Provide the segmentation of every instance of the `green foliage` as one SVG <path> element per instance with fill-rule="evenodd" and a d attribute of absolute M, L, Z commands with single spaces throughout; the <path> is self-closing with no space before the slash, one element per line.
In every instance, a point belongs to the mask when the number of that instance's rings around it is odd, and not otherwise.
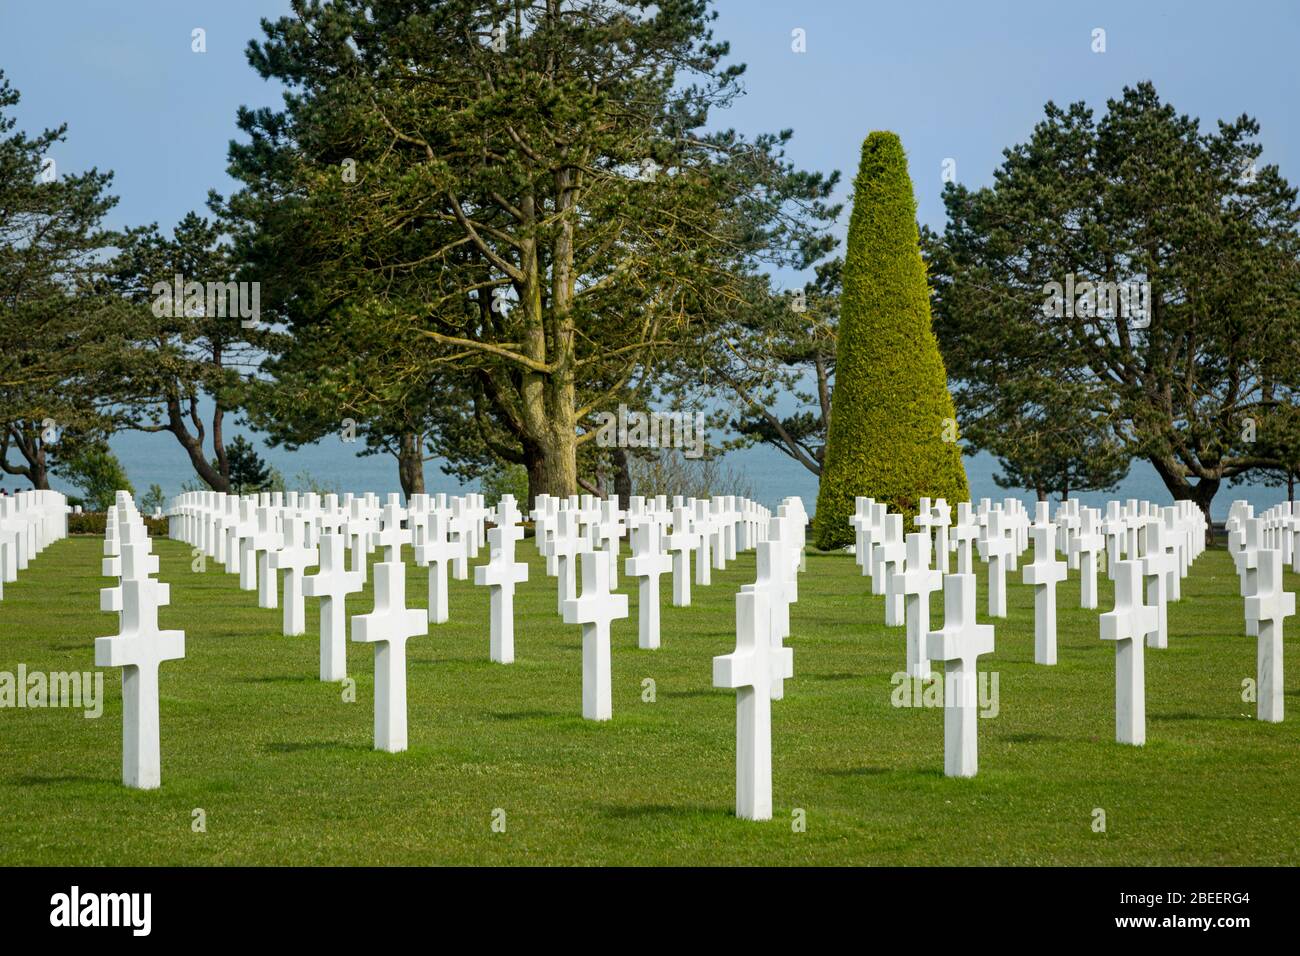
<path fill-rule="evenodd" d="M 577 490 L 580 442 L 589 413 L 615 407 L 671 359 L 694 347 L 742 298 L 738 290 L 761 267 L 804 258 L 803 209 L 821 205 L 833 183 L 796 169 L 783 157 L 790 131 L 743 138 L 713 115 L 740 93 L 741 66 L 725 62 L 730 50 L 711 33 L 716 13 L 707 1 L 673 2 L 500 3 L 484 0 L 407 4 L 338 0 L 327 4 L 295 4 L 292 16 L 262 22 L 266 37 L 249 45 L 249 61 L 262 76 L 289 87 L 283 110 L 243 109 L 238 122 L 247 139 L 232 145 L 230 170 L 240 187 L 224 207 L 237 231 L 236 245 L 263 284 L 263 304 L 298 335 L 271 371 L 317 395 L 307 400 L 335 427 L 344 408 L 379 441 L 444 425 L 433 448 L 457 469 L 475 471 L 485 456 L 526 464 L 537 491 L 568 495 Z M 312 437 L 324 423 L 310 420 L 284 438 Z M 324 358 L 314 366 L 301 354 L 310 348 Z"/>
<path fill-rule="evenodd" d="M 80 504 L 89 511 L 104 512 L 113 506 L 118 489 L 134 494 L 134 490 L 120 462 L 105 444 L 94 443 L 83 446 L 75 455 L 59 463 L 58 473 L 60 477 L 82 492 L 81 496 L 69 498 L 72 503 Z"/>
<path fill-rule="evenodd" d="M 230 481 L 230 489 L 232 493 L 239 494 L 269 490 L 273 479 L 272 469 L 267 466 L 250 442 L 238 434 L 226 447 Z"/>
<path fill-rule="evenodd" d="M 479 490 L 484 495 L 487 506 L 495 507 L 504 494 L 512 494 L 521 510 L 527 510 L 528 498 L 528 474 L 526 468 L 519 464 L 498 462 L 486 472 L 482 474 L 479 480 Z"/>
<path fill-rule="evenodd" d="M 926 268 L 920 254 L 913 192 L 902 145 L 895 133 L 872 132 L 863 145 L 843 270 L 834 393 L 826 457 L 821 477 L 814 529 L 816 545 L 824 550 L 850 544 L 854 535 L 849 524 L 856 496 L 871 496 L 903 514 L 908 528 L 920 496 L 942 497 L 951 502 L 967 500 L 969 493 L 960 451 L 955 441 L 955 411 L 931 323 Z"/>
<path fill-rule="evenodd" d="M 166 497 L 161 486 L 157 483 L 153 483 L 146 494 L 141 498 L 138 504 L 139 509 L 143 514 L 150 515 L 156 510 L 166 507 Z"/>
<path fill-rule="evenodd" d="M 102 538 L 106 534 L 107 512 L 83 512 L 79 514 L 68 514 L 68 535 L 86 535 Z M 142 514 L 143 522 L 150 537 L 166 537 L 169 532 L 167 518 L 155 519 Z"/>
<path fill-rule="evenodd" d="M 1259 124 L 1247 115 L 1202 131 L 1199 121 L 1162 102 L 1151 83 L 1141 83 L 1111 100 L 1100 118 L 1082 102 L 1062 108 L 1050 102 L 1027 140 L 1008 149 L 991 186 L 975 190 L 950 182 L 943 191 L 949 222 L 942 236 L 925 235 L 936 288 L 935 327 L 954 381 L 963 425 L 975 444 L 1002 456 L 1019 426 L 1058 428 L 1077 398 L 1088 416 L 1073 423 L 1084 439 L 1068 462 L 1091 456 L 1098 442 L 1150 461 L 1175 498 L 1195 500 L 1206 512 L 1223 482 L 1247 473 L 1284 475 L 1287 468 L 1285 408 L 1296 406 L 1300 367 L 1295 359 L 1300 333 L 1300 216 L 1296 191 L 1273 165 L 1260 165 Z M 1109 292 L 1120 283 L 1149 286 L 1149 305 L 1141 312 Z M 1105 298 L 1085 289 L 1100 284 L 1107 289 Z"/>
<path fill-rule="evenodd" d="M 108 430 L 109 417 L 100 398 L 111 389 L 114 378 L 104 367 L 103 353 L 115 335 L 114 297 L 101 295 L 98 285 L 106 250 L 117 238 L 102 228 L 102 219 L 117 201 L 108 191 L 113 174 L 94 169 L 75 175 L 50 164 L 65 152 L 66 125 L 31 135 L 17 130 L 12 111 L 21 99 L 0 70 L 0 470 L 28 480 L 34 488 L 45 488 L 59 453 L 75 454 L 76 448 L 58 448 L 66 438 L 94 440 Z"/>

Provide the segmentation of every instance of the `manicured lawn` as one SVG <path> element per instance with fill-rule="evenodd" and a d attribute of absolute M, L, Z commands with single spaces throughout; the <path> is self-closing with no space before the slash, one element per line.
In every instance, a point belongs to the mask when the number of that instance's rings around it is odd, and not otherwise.
<path fill-rule="evenodd" d="M 410 751 L 395 756 L 372 751 L 372 649 L 349 646 L 358 701 L 345 703 L 340 686 L 317 681 L 316 602 L 308 601 L 308 636 L 280 636 L 280 611 L 265 610 L 215 563 L 193 573 L 187 546 L 160 540 L 161 576 L 173 589 L 161 626 L 186 630 L 188 657 L 162 668 L 163 787 L 151 793 L 120 786 L 120 671 L 107 672 L 105 714 L 93 720 L 72 709 L 0 710 L 0 864 L 1295 864 L 1300 861 L 1300 661 L 1289 639 L 1288 721 L 1263 725 L 1241 698 L 1242 680 L 1255 674 L 1255 640 L 1244 636 L 1242 605 L 1230 559 L 1221 549 L 1203 554 L 1169 613 L 1170 648 L 1147 651 L 1148 744 L 1136 749 L 1114 743 L 1114 646 L 1098 639 L 1097 612 L 1079 610 L 1077 571 L 1059 590 L 1059 665 L 1033 664 L 1032 590 L 1009 575 L 1009 619 L 997 621 L 997 649 L 980 667 L 998 673 L 999 713 L 980 722 L 980 773 L 973 781 L 943 777 L 942 710 L 893 707 L 891 675 L 904 668 L 904 631 L 883 627 L 883 607 L 848 556 L 810 554 L 791 622 L 796 675 L 773 710 L 774 820 L 759 824 L 733 818 L 734 694 L 711 688 L 711 657 L 734 648 L 734 592 L 754 577 L 754 556 L 744 555 L 682 610 L 667 606 L 672 584 L 664 580 L 663 648 L 637 650 L 635 587 L 629 617 L 613 627 L 614 720 L 599 725 L 582 720 L 580 630 L 559 620 L 555 586 L 528 540 L 519 549 L 533 566 L 517 597 L 516 664 L 489 663 L 487 589 L 453 581 L 450 621 L 409 642 Z M 80 537 L 58 542 L 33 562 L 0 602 L 0 670 L 93 670 L 93 637 L 115 633 L 115 617 L 98 611 L 100 540 Z M 425 573 L 411 566 L 407 600 L 424 606 Z M 350 601 L 352 614 L 371 609 L 369 592 Z M 206 812 L 206 833 L 190 828 L 195 808 Z M 1106 832 L 1093 832 L 1094 809 L 1105 810 Z M 796 807 L 806 814 L 806 833 L 790 826 Z M 642 701 L 646 678 L 655 681 L 655 702 Z M 506 832 L 491 827 L 497 808 L 505 810 Z M 935 595 L 931 620 L 939 627 L 943 602 Z M 1112 605 L 1103 574 L 1101 610 Z"/>

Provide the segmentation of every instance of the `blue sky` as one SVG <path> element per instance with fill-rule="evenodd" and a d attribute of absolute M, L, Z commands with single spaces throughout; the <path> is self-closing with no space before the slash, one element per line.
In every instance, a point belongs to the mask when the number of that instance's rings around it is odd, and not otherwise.
<path fill-rule="evenodd" d="M 1207 124 L 1249 113 L 1262 123 L 1263 163 L 1276 163 L 1291 182 L 1300 182 L 1300 131 L 1294 119 L 1300 84 L 1300 4 L 1282 2 L 1002 3 L 876 3 L 863 0 L 721 0 L 716 34 L 732 43 L 734 59 L 747 63 L 746 94 L 719 122 L 748 133 L 790 127 L 796 131 L 789 156 L 805 168 L 843 170 L 846 196 L 862 139 L 873 128 L 897 131 L 909 154 L 921 222 L 942 226 L 941 163 L 952 157 L 959 181 L 974 185 L 988 183 L 1005 147 L 1025 140 L 1046 102 L 1086 101 L 1098 112 L 1126 86 L 1150 78 L 1164 99 Z M 18 120 L 28 130 L 68 122 L 68 141 L 53 152 L 60 172 L 111 168 L 120 202 L 110 221 L 115 226 L 156 221 L 168 228 L 191 209 L 202 209 L 208 189 L 229 190 L 225 156 L 238 105 L 277 105 L 279 91 L 256 76 L 245 60 L 246 43 L 259 33 L 258 20 L 288 11 L 280 0 L 129 0 L 44 0 L 37 4 L 0 0 L 0 66 L 23 95 Z M 131 436 L 118 453 L 167 464 L 168 473 L 185 474 L 184 456 L 169 436 Z M 743 466 L 804 483 L 805 477 L 773 453 L 758 452 L 742 457 Z M 395 486 L 391 463 L 375 458 L 360 464 L 357 481 Z M 287 474 L 322 464 L 308 451 L 276 461 Z M 191 52 L 191 30 L 205 29 L 207 53 Z M 805 31 L 806 53 L 791 50 L 794 29 Z M 1095 28 L 1105 29 L 1106 52 L 1092 51 Z M 132 466 L 136 484 L 156 479 Z"/>

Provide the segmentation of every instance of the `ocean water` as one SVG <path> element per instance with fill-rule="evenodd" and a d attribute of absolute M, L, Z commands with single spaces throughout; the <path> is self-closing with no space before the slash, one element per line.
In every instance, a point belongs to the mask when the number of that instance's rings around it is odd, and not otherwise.
<path fill-rule="evenodd" d="M 310 476 L 312 481 L 341 491 L 386 493 L 400 490 L 395 459 L 388 455 L 359 456 L 356 444 L 347 444 L 335 436 L 294 452 L 265 447 L 257 435 L 235 427 L 229 434 L 241 433 L 256 446 L 264 459 L 283 474 L 289 488 L 302 487 L 298 476 Z M 125 467 L 138 496 L 144 494 L 152 483 L 158 483 L 169 496 L 180 492 L 184 483 L 197 481 L 187 457 L 177 441 L 168 433 L 123 432 L 114 436 L 110 444 Z M 799 495 L 810 514 L 815 508 L 818 480 L 805 468 L 775 450 L 763 447 L 731 452 L 722 459 L 723 471 L 730 470 L 752 487 L 756 501 L 773 508 L 788 496 Z M 1164 505 L 1174 501 L 1149 463 L 1138 461 L 1115 491 L 1107 494 L 1085 493 L 1075 496 L 1092 507 L 1102 507 L 1108 499 L 1143 499 Z M 1002 489 L 993 481 L 998 467 L 993 457 L 982 452 L 964 459 L 973 499 L 1019 497 L 1032 508 L 1034 493 Z M 1213 504 L 1212 518 L 1223 521 L 1234 498 L 1246 499 L 1259 511 L 1286 499 L 1286 488 L 1253 485 L 1231 486 L 1222 486 Z M 462 493 L 477 489 L 477 483 L 464 484 L 442 472 L 437 461 L 425 466 L 426 486 L 430 492 Z M 10 476 L 0 476 L 0 486 L 12 490 L 24 486 Z M 56 478 L 51 483 L 58 491 L 72 491 Z"/>

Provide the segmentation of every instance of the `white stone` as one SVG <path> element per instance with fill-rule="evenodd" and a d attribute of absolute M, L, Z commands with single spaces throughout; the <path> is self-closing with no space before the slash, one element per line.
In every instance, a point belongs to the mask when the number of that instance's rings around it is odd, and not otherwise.
<path fill-rule="evenodd" d="M 1116 738 L 1119 743 L 1143 746 L 1146 737 L 1144 651 L 1146 636 L 1156 629 L 1156 609 L 1143 603 L 1142 564 L 1139 560 L 1116 561 L 1113 571 L 1115 583 L 1115 609 L 1100 615 L 1101 639 L 1116 641 Z"/>
<path fill-rule="evenodd" d="M 582 629 L 583 660 L 583 718 L 599 721 L 608 720 L 612 717 L 610 626 L 613 620 L 628 617 L 628 596 L 609 592 L 608 558 L 604 552 L 585 551 L 581 555 L 582 580 L 580 596 L 564 601 L 563 617 L 565 624 L 580 624 Z"/>
<path fill-rule="evenodd" d="M 408 747 L 406 642 L 410 637 L 428 634 L 427 616 L 422 609 L 408 609 L 405 605 L 405 566 L 400 562 L 378 562 L 374 568 L 375 608 L 371 613 L 352 616 L 352 638 L 353 642 L 374 644 L 374 746 L 377 751 L 404 752 Z"/>
<path fill-rule="evenodd" d="M 488 586 L 490 590 L 490 658 L 493 662 L 508 664 L 514 662 L 514 619 L 513 598 L 516 585 L 528 581 L 528 564 L 515 561 L 515 546 L 517 539 L 513 524 L 502 524 L 487 531 L 489 547 L 489 562 L 474 569 L 474 584 Z"/>
<path fill-rule="evenodd" d="M 792 652 L 789 648 L 775 649 L 770 640 L 770 627 L 766 593 L 746 586 L 736 596 L 736 622 L 737 648 L 732 654 L 713 657 L 713 686 L 736 690 L 736 814 L 739 819 L 768 820 L 772 815 L 771 743 L 771 673 L 792 668 Z"/>
<path fill-rule="evenodd" d="M 258 585 L 258 606 L 267 609 L 275 609 L 278 604 L 278 594 L 277 577 L 272 571 L 270 564 L 270 556 L 281 547 L 283 542 L 282 533 L 278 528 L 275 513 L 270 506 L 260 506 L 257 513 L 258 529 L 250 540 L 250 546 L 256 561 Z"/>
<path fill-rule="evenodd" d="M 877 573 L 883 578 L 885 589 L 885 626 L 903 626 L 905 622 L 905 607 L 904 596 L 897 581 L 898 571 L 904 564 L 906 553 L 903 535 L 903 520 L 900 514 L 886 514 L 883 541 L 876 546 Z"/>
<path fill-rule="evenodd" d="M 944 723 L 945 775 L 953 777 L 973 777 L 978 769 L 977 657 L 994 651 L 994 626 L 976 623 L 976 576 L 972 573 L 950 575 L 944 579 L 944 628 L 927 634 L 928 657 L 932 660 L 944 662 Z"/>
<path fill-rule="evenodd" d="M 927 531 L 908 534 L 906 542 L 906 569 L 897 575 L 898 587 L 905 599 L 906 645 L 907 672 L 910 677 L 928 679 L 931 675 L 926 649 L 927 635 L 930 631 L 929 624 L 930 595 L 942 587 L 943 576 L 941 572 L 930 568 L 931 539 Z"/>
<path fill-rule="evenodd" d="M 1098 595 L 1097 557 L 1105 546 L 1105 540 L 1100 531 L 1095 511 L 1089 509 L 1082 517 L 1081 531 L 1071 541 L 1071 552 L 1080 571 L 1080 607 L 1086 609 L 1097 609 Z"/>
<path fill-rule="evenodd" d="M 1034 524 L 1030 531 L 1034 546 L 1034 561 L 1023 569 L 1023 583 L 1034 586 L 1035 610 L 1035 663 L 1054 666 L 1057 662 L 1056 585 L 1067 578 L 1067 567 L 1065 562 L 1056 560 L 1055 541 L 1057 531 L 1051 521 Z"/>
<path fill-rule="evenodd" d="M 346 623 L 346 595 L 362 590 L 363 584 L 360 572 L 348 570 L 345 547 L 346 537 L 342 530 L 323 533 L 319 539 L 320 569 L 317 574 L 306 576 L 303 581 L 304 596 L 320 599 L 320 680 L 330 682 L 342 681 L 347 676 L 346 657 L 347 628 Z"/>
<path fill-rule="evenodd" d="M 638 646 L 643 649 L 655 649 L 660 647 L 660 576 L 672 570 L 672 558 L 661 549 L 662 537 L 660 526 L 654 519 L 643 518 L 632 532 L 633 556 L 626 561 L 625 570 L 630 577 L 637 579 L 638 589 Z"/>
<path fill-rule="evenodd" d="M 985 535 L 977 542 L 981 556 L 988 566 L 988 613 L 990 617 L 1007 617 L 1005 576 L 1014 547 L 1012 540 L 1007 536 L 1004 513 L 999 510 L 991 510 L 988 514 Z"/>
<path fill-rule="evenodd" d="M 678 506 L 673 509 L 672 530 L 665 540 L 665 549 L 672 555 L 673 575 L 673 591 L 672 604 L 676 607 L 686 607 L 691 605 L 691 551 L 699 546 L 700 536 L 692 527 L 689 509 L 684 506 Z"/>
<path fill-rule="evenodd" d="M 465 541 L 449 539 L 450 516 L 445 511 L 434 511 L 430 515 L 426 528 L 425 539 L 415 550 L 415 560 L 417 565 L 428 568 L 428 588 L 429 602 L 427 616 L 430 623 L 438 624 L 447 622 L 449 614 L 448 585 L 448 572 L 453 563 L 464 553 Z"/>
<path fill-rule="evenodd" d="M 771 700 L 783 699 L 784 681 L 793 677 L 792 657 L 783 641 L 789 634 L 789 607 L 793 598 L 791 584 L 793 578 L 788 557 L 783 553 L 788 545 L 780 536 L 781 523 L 779 517 L 770 520 L 769 537 L 757 544 L 756 555 L 757 581 L 748 589 L 762 592 L 766 597 L 765 606 L 773 657 L 769 663 L 770 689 Z"/>
<path fill-rule="evenodd" d="M 1282 556 L 1280 550 L 1265 549 L 1258 552 L 1257 561 L 1258 576 L 1256 593 L 1246 599 L 1246 617 L 1256 623 L 1257 641 L 1257 718 L 1262 721 L 1281 722 L 1284 716 L 1283 635 L 1285 618 L 1296 615 L 1296 595 L 1283 590 Z"/>
<path fill-rule="evenodd" d="M 1155 648 L 1166 648 L 1168 644 L 1167 605 L 1169 590 L 1169 576 L 1177 576 L 1177 555 L 1169 551 L 1165 528 L 1162 520 L 1157 520 L 1146 527 L 1146 553 L 1142 560 L 1144 578 L 1148 579 L 1147 600 L 1156 610 L 1157 628 L 1148 635 L 1148 646 Z"/>
<path fill-rule="evenodd" d="M 282 629 L 284 635 L 294 636 L 305 633 L 305 604 L 302 584 L 304 570 L 319 564 L 318 550 L 304 546 L 305 532 L 304 522 L 295 516 L 284 520 L 285 543 L 281 549 L 269 555 L 268 567 L 272 574 L 284 571 L 284 602 Z"/>
<path fill-rule="evenodd" d="M 161 785 L 159 692 L 159 666 L 163 661 L 182 659 L 185 655 L 185 634 L 179 630 L 160 630 L 157 621 L 159 590 L 155 581 L 125 577 L 122 583 L 122 629 L 118 636 L 96 638 L 95 657 L 97 667 L 123 667 L 123 784 L 136 789 L 154 789 Z"/>
<path fill-rule="evenodd" d="M 558 596 L 557 603 L 559 612 L 563 615 L 566 603 L 574 599 L 577 593 L 577 567 L 579 556 L 584 552 L 586 543 L 580 531 L 578 514 L 572 509 L 563 509 L 558 513 L 549 552 L 555 562 Z"/>

